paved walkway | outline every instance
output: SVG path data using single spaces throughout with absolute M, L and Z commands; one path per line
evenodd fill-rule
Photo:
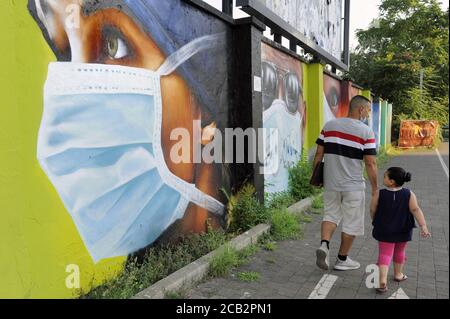
M 416 193 L 429 225 L 433 238 L 425 240 L 420 239 L 417 229 L 407 251 L 408 259 L 405 271 L 409 277 L 407 281 L 400 284 L 389 281 L 389 294 L 380 296 L 366 286 L 366 266 L 376 263 L 377 253 L 376 241 L 371 237 L 370 218 L 366 218 L 366 236 L 356 239 L 350 256 L 364 265 L 358 270 L 349 272 L 323 271 L 315 267 L 315 250 L 320 242 L 320 230 L 321 215 L 312 215 L 313 221 L 306 226 L 304 239 L 297 241 L 287 241 L 278 243 L 276 251 L 259 251 L 247 265 L 234 270 L 230 277 L 214 279 L 201 284 L 187 293 L 188 298 L 197 299 L 209 298 L 214 299 L 292 299 L 320 298 L 341 299 L 354 298 L 363 299 L 388 298 L 393 295 L 398 298 L 449 299 L 449 181 L 436 151 L 422 151 L 394 157 L 387 166 L 400 166 L 413 173 L 413 182 L 407 185 Z M 240 281 L 237 276 L 238 273 L 248 271 L 257 272 L 261 275 L 258 281 L 247 283 Z M 334 262 L 339 242 L 339 233 L 336 233 L 331 246 L 331 256 L 330 261 Z M 443 144 L 439 150 L 444 163 L 448 168 L 448 144 Z M 379 172 L 380 179 L 386 167 L 382 167 Z

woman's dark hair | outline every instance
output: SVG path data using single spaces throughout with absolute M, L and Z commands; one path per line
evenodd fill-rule
M 387 170 L 387 174 L 389 179 L 394 180 L 397 186 L 402 186 L 406 183 L 411 181 L 412 177 L 411 173 L 407 172 L 402 168 L 398 167 L 392 167 Z

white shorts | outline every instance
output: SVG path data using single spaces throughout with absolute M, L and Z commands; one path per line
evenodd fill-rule
M 360 191 L 342 192 L 324 191 L 324 217 L 323 221 L 331 222 L 339 225 L 342 220 L 343 222 L 342 232 L 351 236 L 364 236 L 365 199 L 365 190 Z

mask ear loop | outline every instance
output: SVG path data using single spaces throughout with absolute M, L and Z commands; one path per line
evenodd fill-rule
M 182 64 L 198 53 L 210 49 L 224 47 L 224 37 L 225 33 L 219 33 L 217 34 L 209 35 L 198 38 L 188 43 L 172 54 L 170 55 L 160 67 L 156 73 L 160 76 L 167 76 L 173 72 Z
M 169 75 L 173 72 L 182 64 L 201 51 L 212 49 L 224 48 L 225 43 L 224 39 L 225 33 L 221 33 L 200 37 L 194 40 L 185 45 L 169 56 L 163 64 L 159 68 L 155 73 L 160 77 Z M 225 211 L 225 206 L 220 202 L 214 198 L 202 192 L 196 188 L 191 188 L 192 184 L 186 187 L 185 185 L 179 188 L 184 188 L 184 193 L 191 189 L 191 196 L 190 201 L 200 206 L 217 215 L 223 215 Z M 172 175 L 167 169 L 167 173 L 166 177 L 173 179 Z M 156 152 L 160 153 L 161 149 Z

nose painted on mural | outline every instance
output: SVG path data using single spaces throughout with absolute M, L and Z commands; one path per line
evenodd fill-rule
M 131 67 L 67 62 L 50 64 L 44 92 L 44 112 L 38 138 L 38 161 L 56 189 L 66 208 L 71 215 L 90 254 L 95 262 L 105 258 L 128 255 L 152 243 L 172 224 L 183 216 L 189 203 L 193 203 L 220 217 L 224 212 L 224 205 L 215 199 L 170 172 L 165 162 L 161 142 L 162 110 L 161 77 L 171 74 L 180 65 L 198 52 L 212 48 L 224 34 L 217 34 L 196 39 L 169 56 L 157 72 Z

